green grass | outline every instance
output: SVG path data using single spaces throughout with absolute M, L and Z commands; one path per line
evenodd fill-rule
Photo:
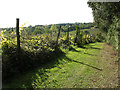
M 17 88 L 15 87 L 22 88 L 31 88 L 29 87 L 38 88 L 73 88 L 73 87 L 77 88 L 90 87 L 90 84 L 91 80 L 94 76 L 97 71 L 101 72 L 100 69 L 100 67 L 98 67 L 98 58 L 99 52 L 102 47 L 102 44 L 104 43 L 91 43 L 93 44 L 85 45 L 84 48 L 79 48 L 75 46 L 71 46 L 74 48 L 70 51 L 67 50 L 69 49 L 64 49 L 62 50 L 66 53 L 57 58 L 57 60 L 55 60 L 41 68 L 42 67 L 37 67 L 39 68 L 35 69 L 28 71 L 25 72 L 20 75 L 15 76 L 14 79 L 7 81 L 9 83 L 3 83 L 3 88 L 11 87 L 12 88 Z

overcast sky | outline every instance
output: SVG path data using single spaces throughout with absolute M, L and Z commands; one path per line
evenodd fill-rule
M 20 26 L 26 22 L 30 22 L 26 24 L 26 26 L 30 25 L 34 26 L 35 25 L 41 25 L 63 23 L 67 23 L 84 22 L 93 22 L 93 17 L 91 8 L 88 7 L 87 2 L 89 0 L 0 0 L 0 27 L 15 27 L 16 25 L 16 18 L 20 18 Z

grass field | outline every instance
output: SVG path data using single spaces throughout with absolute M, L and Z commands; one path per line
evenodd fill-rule
M 117 74 L 118 66 L 116 63 L 117 59 L 117 53 L 113 50 L 111 46 L 109 46 L 104 43 L 92 43 L 85 46 L 81 48 L 80 47 L 72 46 L 72 48 L 70 51 L 67 49 L 62 49 L 62 50 L 64 53 L 60 55 L 56 56 L 55 60 L 51 61 L 51 63 L 44 65 L 32 70 L 28 71 L 25 72 L 20 75 L 16 75 L 15 77 L 10 80 L 6 81 L 9 83 L 3 83 L 3 88 L 97 88 L 95 87 L 104 88 L 110 88 L 114 87 L 114 88 L 118 86 L 118 81 L 117 77 L 118 73 Z

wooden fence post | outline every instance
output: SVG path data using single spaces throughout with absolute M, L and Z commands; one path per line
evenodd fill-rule
M 77 25 L 76 28 L 76 34 L 75 38 L 74 43 L 77 43 L 77 39 L 80 33 L 79 27 Z
M 19 54 L 20 50 L 20 41 L 19 28 L 19 18 L 17 18 L 16 21 L 16 29 L 17 41 L 17 51 Z
M 13 26 L 12 28 L 12 33 L 13 31 Z
M 59 49 L 58 48 L 58 41 L 60 34 L 61 24 L 58 30 L 58 33 L 56 41 L 56 45 L 55 50 Z

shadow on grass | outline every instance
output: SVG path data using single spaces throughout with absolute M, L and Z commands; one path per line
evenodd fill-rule
M 93 47 L 91 45 L 89 46 L 77 46 L 84 49 L 96 49 L 101 50 L 101 48 Z
M 87 54 L 93 56 L 97 56 L 97 55 L 86 53 L 83 54 Z
M 87 47 L 78 45 L 79 48 L 88 49 Z
M 94 49 L 102 50 L 100 49 L 102 48 L 91 47 L 89 48 Z
M 45 73 L 50 71 L 46 71 L 46 69 L 48 69 L 56 67 L 56 65 L 60 64 L 59 63 L 58 59 L 64 56 L 66 54 L 64 53 L 60 50 L 56 50 L 58 51 L 51 52 L 50 56 L 47 58 L 46 56 L 46 59 L 48 59 L 46 63 L 46 60 L 44 63 L 40 62 L 39 61 L 44 58 L 41 58 L 41 55 L 38 54 L 37 57 L 37 63 L 33 63 L 38 65 L 34 65 L 32 68 L 26 69 L 24 71 L 24 68 L 21 69 L 23 69 L 21 72 L 17 73 L 18 72 L 14 73 L 15 74 L 13 78 L 13 76 L 6 77 L 4 81 L 3 79 L 3 89 L 6 88 L 32 88 L 37 87 L 41 85 L 42 85 L 43 82 L 46 81 L 49 76 Z M 34 85 L 33 82 L 36 82 Z M 44 83 L 43 86 L 45 86 Z M 26 57 L 21 57 L 24 58 Z M 24 61 L 23 59 L 22 61 Z M 5 74 L 7 74 L 6 72 Z
M 82 64 L 88 66 L 97 70 L 102 71 L 102 69 L 96 67 L 85 63 L 74 60 L 72 60 L 69 58 L 65 56 L 64 57 L 65 59 L 71 62 L 74 62 Z
M 70 47 L 69 50 L 72 51 L 77 52 L 81 52 L 72 47 Z
M 90 67 L 98 70 L 102 71 L 102 69 L 96 67 L 82 62 L 74 60 L 72 60 L 69 58 L 64 54 L 62 54 L 59 58 L 59 60 L 63 60 L 63 59 L 68 61 L 69 62 L 74 62 L 82 64 Z M 60 63 L 56 60 L 52 62 L 52 64 L 58 64 Z M 51 69 L 52 68 L 57 66 L 52 65 Z M 89 55 L 91 55 L 90 53 Z M 97 56 L 96 54 L 95 56 Z M 57 57 L 57 59 L 58 59 L 58 58 Z M 57 61 L 57 62 L 56 63 L 56 61 Z M 53 63 L 53 62 L 54 62 L 55 63 Z M 50 68 L 50 67 L 49 66 L 49 68 Z
M 3 89 L 8 88 L 31 88 L 32 90 L 32 88 L 40 86 L 46 79 L 47 81 L 48 75 L 46 74 L 47 70 L 46 72 L 45 70 L 41 68 L 40 70 L 40 67 L 38 71 L 38 69 L 36 70 L 37 69 L 34 70 L 33 68 L 32 72 L 30 71 L 25 72 L 20 74 L 16 74 L 18 75 L 16 76 L 15 77 L 10 79 L 2 84 L 3 86 L 2 85 Z M 34 83 L 36 84 L 33 84 Z
M 59 61 L 65 60 L 69 62 L 74 62 L 82 64 L 88 66 L 97 70 L 103 71 L 101 70 L 103 69 L 100 69 L 94 66 L 86 64 L 85 63 L 74 60 L 72 60 L 66 56 L 66 54 L 60 50 L 56 50 L 58 51 L 52 52 L 51 53 L 49 57 L 46 57 L 47 60 L 48 58 L 47 63 L 43 63 L 39 62 L 41 59 L 45 60 L 42 56 L 38 54 L 37 57 L 37 61 L 36 59 L 37 63 L 36 62 L 37 66 L 35 64 L 33 67 L 26 70 L 23 70 L 25 71 L 18 74 L 14 75 L 15 76 L 8 79 L 6 79 L 6 80 L 3 84 L 3 88 L 7 87 L 8 88 L 32 88 L 37 87 L 42 85 L 43 86 L 48 86 L 44 83 L 42 82 L 45 82 L 48 78 L 49 77 L 46 73 L 50 71 L 46 71 L 46 69 L 50 69 L 59 66 L 57 65 L 61 63 Z M 73 48 L 72 50 L 78 52 L 78 51 Z M 22 60 L 24 61 L 26 59 Z M 35 82 L 35 84 L 32 83 Z M 23 57 L 22 58 L 26 58 L 24 57 Z M 26 64 L 27 66 L 27 63 Z

